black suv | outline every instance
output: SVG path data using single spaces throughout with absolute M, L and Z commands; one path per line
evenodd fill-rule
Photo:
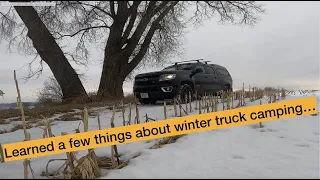
M 215 64 L 208 64 L 208 61 L 194 60 L 189 61 L 184 61 L 175 63 L 175 64 L 165 68 L 161 71 L 138 74 L 135 78 L 133 90 L 135 96 L 139 99 L 142 104 L 154 104 L 158 100 L 164 100 L 169 99 L 180 98 L 184 99 L 186 95 L 189 95 L 189 91 L 194 97 L 195 91 L 200 97 L 206 94 L 215 94 L 221 90 L 226 91 L 232 91 L 233 80 L 230 74 L 226 68 L 222 66 Z

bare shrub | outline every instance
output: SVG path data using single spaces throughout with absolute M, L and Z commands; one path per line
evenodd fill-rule
M 82 116 L 81 118 L 81 115 L 79 115 L 72 113 L 68 113 L 59 117 L 59 120 L 64 121 L 77 121 L 81 120 Z
M 1 131 L 0 129 L 0 134 L 4 134 L 9 132 L 8 131 L 4 129 L 2 129 Z
M 133 93 L 129 93 L 125 95 L 124 98 L 124 103 L 134 103 L 138 100 L 137 99 Z
M 44 82 L 44 87 L 38 93 L 38 102 L 41 104 L 61 103 L 63 98 L 63 95 L 62 90 L 60 86 L 55 78 L 51 76 Z
M 5 94 L 0 88 L 0 97 L 1 95 L 3 99 L 4 98 L 3 95 Z

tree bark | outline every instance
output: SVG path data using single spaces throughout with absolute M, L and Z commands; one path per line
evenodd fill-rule
M 126 72 L 126 68 L 127 62 L 123 60 L 127 60 L 129 58 L 124 56 L 120 46 L 117 46 L 117 42 L 122 42 L 117 37 L 110 35 L 105 50 L 104 62 L 103 65 L 101 77 L 98 92 L 98 96 L 102 98 L 112 98 L 119 99 L 123 98 L 124 94 L 123 93 L 123 83 L 127 75 Z
M 29 7 L 15 6 L 15 9 L 22 20 L 28 29 L 28 33 L 27 36 L 32 40 L 34 48 L 35 48 L 42 59 L 47 63 L 60 86 L 62 90 L 63 94 L 63 101 L 68 102 L 77 98 L 89 98 L 82 84 L 78 75 L 72 67 L 59 46 L 52 35 L 48 30 L 38 15 L 36 11 L 33 7 Z
M 104 56 L 104 60 L 101 77 L 98 92 L 98 96 L 102 98 L 111 98 L 120 99 L 124 97 L 122 86 L 123 86 L 123 82 L 128 74 L 126 74 L 126 68 L 130 54 L 126 51 L 122 49 L 122 34 L 123 30 L 126 20 L 127 16 L 118 15 L 114 18 L 116 19 L 112 26 L 110 27 L 110 31 L 108 40 L 105 49 Z M 126 13 L 123 10 L 123 15 Z
M 103 69 L 101 77 L 99 89 L 98 94 L 98 96 L 102 98 L 119 99 L 123 98 L 124 95 L 123 90 L 123 83 L 125 78 L 121 69 L 122 69 L 122 65 L 116 60 L 112 61 L 107 61 L 106 65 Z

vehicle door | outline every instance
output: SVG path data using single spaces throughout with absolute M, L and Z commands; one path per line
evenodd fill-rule
M 207 81 L 207 79 L 205 77 L 207 76 L 205 72 L 205 67 L 204 69 L 203 65 L 197 65 L 194 70 L 199 69 L 203 70 L 201 71 L 203 72 L 197 73 L 194 75 L 193 76 L 195 83 L 195 91 L 197 91 L 199 95 L 201 94 L 205 94 L 203 93 L 206 92 L 205 86 L 206 88 L 205 84 Z
M 205 87 L 206 85 L 205 89 L 208 89 L 208 92 L 211 93 L 217 93 L 215 92 L 219 91 L 220 86 L 219 79 L 217 74 L 214 70 L 213 67 L 209 66 L 205 66 L 206 74 L 205 79 L 207 79 L 206 82 Z

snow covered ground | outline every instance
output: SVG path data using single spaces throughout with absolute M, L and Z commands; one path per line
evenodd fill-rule
M 319 178 L 319 116 L 306 116 L 264 123 L 265 128 L 258 128 L 254 125 L 250 125 L 190 134 L 179 139 L 175 143 L 166 145 L 158 149 L 149 149 L 157 140 L 145 142 L 138 142 L 118 145 L 118 149 L 122 160 L 131 159 L 129 165 L 119 170 L 101 170 L 104 174 L 102 179 L 121 178 L 241 178 Z M 14 161 L 0 164 L 0 178 L 23 178 L 23 168 L 22 161 Z M 39 175 L 45 170 L 45 167 L 49 159 L 67 158 L 65 154 L 59 154 L 57 155 L 35 158 L 31 160 L 31 164 L 37 179 L 45 178 Z M 79 125 L 80 121 L 54 121 L 53 134 L 58 135 L 62 132 L 75 133 L 74 131 Z M 155 106 L 141 106 L 140 116 L 141 122 L 144 117 L 147 112 L 148 117 L 159 120 L 163 119 L 163 105 L 157 105 Z M 17 142 L 24 140 L 24 135 L 22 129 L 11 133 L 0 134 L 0 140 L 1 144 Z M 101 124 L 102 128 L 110 128 L 111 110 L 101 109 Z M 293 99 L 308 95 L 317 95 L 319 104 L 320 92 L 310 93 L 300 92 L 291 93 L 286 99 Z M 31 134 L 32 139 L 42 138 L 42 129 L 37 127 L 28 130 Z M 110 156 L 111 152 L 110 147 L 105 147 L 94 150 L 98 156 Z M 94 130 L 98 129 L 97 118 L 89 118 L 89 130 Z M 122 125 L 122 113 L 117 111 L 115 123 L 117 127 Z M 53 171 L 60 167 L 62 162 L 52 162 L 49 171 Z M 168 116 L 173 116 L 173 107 L 168 105 Z M 259 101 L 251 102 L 247 101 L 247 106 L 252 105 L 257 105 Z M 143 153 L 138 158 L 130 159 L 138 152 Z M 88 151 L 81 151 L 78 156 L 84 155 Z M 132 109 L 132 117 L 135 117 L 134 109 Z M 126 120 L 128 115 L 128 110 L 126 110 Z M 218 109 L 222 109 L 221 103 Z M 193 114 L 198 113 L 195 109 Z

